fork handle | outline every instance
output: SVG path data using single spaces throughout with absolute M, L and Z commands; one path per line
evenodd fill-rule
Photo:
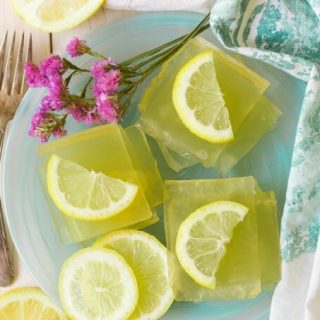
M 12 283 L 14 279 L 14 275 L 13 266 L 10 254 L 8 241 L 3 210 L 2 202 L 0 199 L 0 286 L 7 286 Z M 0 160 L 1 158 L 6 126 L 4 129 L 0 129 Z

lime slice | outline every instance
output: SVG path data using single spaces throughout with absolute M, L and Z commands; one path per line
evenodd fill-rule
M 134 312 L 129 319 L 142 320 L 151 320 L 159 319 L 169 308 L 173 301 L 173 293 L 168 281 L 167 256 L 167 250 L 156 238 L 142 231 L 127 230 L 113 232 L 109 234 L 96 242 L 94 246 L 101 246 L 113 249 L 122 255 L 133 270 L 137 280 L 139 291 L 139 298 L 137 306 Z
M 134 310 L 138 300 L 138 289 L 135 277 L 131 269 L 122 257 L 114 251 L 101 248 L 89 248 L 78 251 L 75 255 L 66 260 L 62 268 L 59 280 L 59 294 L 64 308 L 66 312 L 72 319 L 81 320 L 99 320 L 103 319 L 122 320 L 127 319 Z
M 67 318 L 60 309 L 57 308 L 40 289 L 36 288 L 21 288 L 17 289 L 14 289 L 4 294 L 0 295 L 0 318 L 4 320 L 6 319 L 11 320 L 31 319 L 34 320 L 67 320 Z
M 216 279 L 215 275 L 219 267 L 219 265 L 226 252 L 226 245 L 232 238 L 234 228 L 243 220 L 248 211 L 248 208 L 238 203 L 230 201 L 218 201 L 199 208 L 195 211 L 180 225 L 177 236 L 176 247 L 176 252 L 178 260 L 185 271 L 199 284 L 210 289 L 214 289 L 216 284 Z
M 233 140 L 233 130 L 229 118 L 229 114 L 221 91 L 216 76 L 213 53 L 210 49 L 195 56 L 185 64 L 177 74 L 173 87 L 172 96 L 174 105 L 179 117 L 187 128 L 193 133 L 200 138 L 215 143 L 225 143 Z
M 14 0 L 13 3 L 15 12 L 23 18 L 28 23 L 34 27 L 47 32 L 58 32 L 73 28 L 94 14 L 105 2 L 105 0 L 28 0 Z
M 93 220 L 93 221 L 105 219 L 118 213 L 130 206 L 136 195 L 138 187 L 136 185 L 117 179 L 109 177 L 101 173 L 90 171 L 83 167 L 71 161 L 65 160 L 53 154 L 48 163 L 47 176 L 48 190 L 50 195 L 59 209 L 65 214 L 74 218 L 84 220 Z

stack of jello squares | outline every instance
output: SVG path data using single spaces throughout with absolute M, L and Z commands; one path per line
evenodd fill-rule
M 279 234 L 277 207 L 273 192 L 262 192 L 253 177 L 243 177 L 241 178 L 221 179 L 166 181 L 164 206 L 165 210 L 165 228 L 168 251 L 169 276 L 176 300 L 185 301 L 222 300 L 253 298 L 263 291 L 272 289 L 281 278 L 280 265 Z M 245 208 L 244 217 L 235 223 L 230 240 L 224 238 L 231 224 L 231 211 L 238 207 Z M 187 237 L 185 259 L 181 252 L 181 237 Z M 190 229 L 184 227 L 191 217 L 194 222 Z M 200 220 L 194 220 L 198 214 Z M 224 209 L 217 210 L 217 205 Z M 184 225 L 183 234 L 180 233 Z
M 227 173 L 243 157 L 250 151 L 267 132 L 273 129 L 281 113 L 263 94 L 270 85 L 268 81 L 247 67 L 241 61 L 232 57 L 202 38 L 197 38 L 192 40 L 179 51 L 167 62 L 163 65 L 158 75 L 152 79 L 150 86 L 145 92 L 139 105 L 141 115 L 139 123 L 143 130 L 157 141 L 169 166 L 176 171 L 196 163 L 200 163 L 206 167 L 214 167 L 221 173 Z M 179 73 L 192 58 L 208 50 L 212 53 L 214 65 L 210 76 L 216 77 L 226 107 L 228 111 L 233 133 L 233 140 L 225 143 L 215 143 L 202 138 L 187 127 L 179 115 L 174 105 L 175 96 L 174 89 L 174 84 Z M 199 118 L 205 125 L 211 115 L 203 113 Z M 209 79 L 195 79 L 193 80 L 209 81 Z M 196 106 L 196 95 L 193 99 Z M 221 120 L 223 115 L 216 117 Z
M 40 146 L 39 151 L 42 162 L 40 173 L 43 188 L 56 230 L 62 242 L 67 243 L 80 242 L 119 229 L 128 227 L 140 229 L 159 220 L 153 209 L 163 201 L 163 184 L 157 168 L 157 165 L 150 150 L 143 132 L 134 125 L 123 130 L 120 125 L 111 124 L 86 130 Z M 137 193 L 132 203 L 125 209 L 116 215 L 106 219 L 97 221 L 87 221 L 71 217 L 61 212 L 48 194 L 46 173 L 49 159 L 53 154 L 78 164 L 89 170 L 102 173 L 106 175 L 138 186 Z

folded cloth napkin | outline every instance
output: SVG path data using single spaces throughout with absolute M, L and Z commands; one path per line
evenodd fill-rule
M 166 11 L 170 10 L 172 11 L 177 10 L 181 10 L 203 12 L 209 12 L 212 6 L 214 0 L 107 0 L 105 5 L 107 8 L 121 10 L 126 10 L 149 11 Z
M 282 280 L 278 285 L 273 296 L 271 311 L 271 320 L 320 320 L 320 246 L 318 246 L 320 225 L 320 106 L 320 0 L 215 0 L 211 15 L 211 25 L 214 33 L 225 47 L 244 55 L 253 57 L 273 65 L 294 76 L 301 79 L 307 83 L 305 95 L 299 119 L 289 179 L 285 205 L 281 225 L 281 248 L 283 261 L 282 266 L 283 273 Z

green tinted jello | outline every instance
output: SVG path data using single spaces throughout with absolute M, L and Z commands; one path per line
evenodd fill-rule
M 151 82 L 144 94 L 139 105 L 141 116 L 139 120 L 139 125 L 162 146 L 164 151 L 170 150 L 181 156 L 173 162 L 170 154 L 164 154 L 165 158 L 169 160 L 168 164 L 177 171 L 183 166 L 188 166 L 190 157 L 208 167 L 215 166 L 223 172 L 228 170 L 254 147 L 264 133 L 268 132 L 274 127 L 276 120 L 280 114 L 276 107 L 272 105 L 265 98 L 261 98 L 269 84 L 266 80 L 232 57 L 201 38 L 197 38 L 191 41 L 167 62 L 163 65 L 161 71 Z M 183 124 L 175 110 L 172 100 L 172 88 L 177 74 L 183 65 L 195 55 L 211 48 L 214 55 L 214 62 L 218 81 L 230 114 L 230 118 L 235 136 L 235 141 L 231 144 L 237 148 L 225 149 L 229 144 L 216 144 L 208 142 L 196 136 Z M 225 168 L 222 164 L 223 160 L 230 152 L 233 158 Z M 264 107 L 263 117 L 257 117 L 256 109 Z M 259 125 L 258 133 L 253 127 L 254 123 Z M 234 151 L 240 148 L 241 152 Z M 240 141 L 242 145 L 238 147 Z
M 201 180 L 177 181 L 165 181 L 165 198 L 164 202 L 166 239 L 169 252 L 168 264 L 170 281 L 177 300 L 188 301 L 217 300 L 224 299 L 242 299 L 253 298 L 263 290 L 271 290 L 281 277 L 279 226 L 276 202 L 273 192 L 262 192 L 253 177 L 245 177 L 241 178 Z M 217 285 L 215 290 L 207 289 L 196 283 L 182 268 L 176 256 L 175 248 L 177 231 L 182 222 L 195 210 L 204 205 L 217 200 L 229 200 L 238 202 L 248 207 L 249 211 L 243 222 L 236 227 L 231 242 L 226 246 L 227 252 L 220 265 L 217 274 Z
M 274 192 L 262 192 L 258 186 L 256 186 L 257 195 L 256 200 L 256 207 L 258 227 L 259 243 L 258 241 L 259 250 L 261 273 L 262 290 L 269 290 L 273 289 L 275 285 L 281 278 L 281 261 L 280 250 L 279 227 L 279 219 Z
M 243 299 L 253 297 L 260 293 L 261 289 L 257 225 L 255 207 L 254 180 L 251 176 L 242 178 L 205 180 L 173 181 L 165 181 L 165 196 L 164 200 L 165 216 L 165 226 L 167 245 L 169 252 L 169 274 L 170 282 L 173 288 L 176 299 L 180 301 L 196 301 L 220 299 Z M 249 211 L 246 216 L 243 222 L 236 227 L 231 241 L 227 246 L 227 252 L 222 260 L 216 276 L 217 280 L 217 285 L 215 290 L 207 289 L 196 283 L 191 277 L 187 275 L 178 262 L 175 251 L 176 238 L 178 229 L 182 222 L 194 211 L 200 207 L 207 204 L 219 200 L 226 200 L 235 201 L 248 207 Z
M 130 128 L 126 134 L 120 126 L 111 124 L 91 129 L 72 135 L 65 137 L 53 142 L 39 146 L 39 152 L 42 162 L 42 177 L 44 177 L 45 193 L 47 193 L 46 186 L 46 170 L 49 157 L 54 154 L 66 159 L 76 162 L 89 169 L 120 179 L 137 184 L 139 188 L 136 198 L 130 206 L 115 216 L 99 222 L 90 222 L 77 220 L 69 217 L 60 212 L 54 204 L 52 200 L 48 197 L 48 204 L 55 225 L 62 242 L 79 242 L 116 229 L 123 228 L 139 223 L 149 221 L 154 221 L 151 208 L 159 204 L 162 187 L 162 182 L 153 159 L 151 164 L 144 170 L 146 159 L 142 159 L 142 155 L 147 155 L 150 151 L 145 144 L 146 142 L 143 136 L 140 135 L 139 129 L 134 128 Z M 131 132 L 132 138 L 136 139 L 136 150 L 140 150 L 134 157 L 134 161 L 130 158 L 130 153 L 133 155 L 133 150 L 129 153 L 127 144 L 131 141 Z M 152 189 L 148 187 L 152 185 Z

